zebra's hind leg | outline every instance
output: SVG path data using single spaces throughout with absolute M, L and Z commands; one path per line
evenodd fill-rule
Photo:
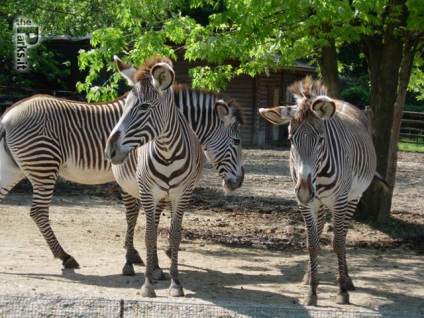
M 48 178 L 46 179 L 52 182 L 48 184 L 38 184 L 33 182 L 33 197 L 30 215 L 36 224 L 51 250 L 55 258 L 62 260 L 62 263 L 65 268 L 76 269 L 80 267 L 78 263 L 71 255 L 67 254 L 61 246 L 54 233 L 50 225 L 49 218 L 49 207 L 51 200 L 56 179 L 53 180 Z
M 134 276 L 135 272 L 133 264 L 139 264 L 143 266 L 144 263 L 140 256 L 138 252 L 134 247 L 134 233 L 139 213 L 140 201 L 132 196 L 125 192 L 122 192 L 122 197 L 126 210 L 127 232 L 126 230 L 125 246 L 124 246 L 127 251 L 126 254 L 126 262 L 123 268 L 122 272 L 124 276 Z

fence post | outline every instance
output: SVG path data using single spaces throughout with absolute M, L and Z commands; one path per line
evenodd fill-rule
M 120 301 L 120 313 L 119 317 L 122 318 L 124 317 L 124 301 L 122 298 Z

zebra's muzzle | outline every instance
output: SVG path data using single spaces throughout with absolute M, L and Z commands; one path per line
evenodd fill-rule
M 295 193 L 297 198 L 300 203 L 305 204 L 306 204 L 313 200 L 313 199 L 315 195 L 314 189 L 312 183 L 312 179 L 311 174 L 308 174 L 308 176 L 306 180 L 305 180 L 301 174 L 299 174 L 298 181 L 295 187 Z
M 111 162 L 111 163 L 116 165 L 118 164 L 122 164 L 126 159 L 128 155 L 128 152 L 122 150 L 122 147 L 118 141 L 119 141 L 121 133 L 120 131 L 116 131 L 115 133 L 110 136 L 106 144 L 105 153 L 104 151 L 105 158 Z
M 234 191 L 243 185 L 244 177 L 245 172 L 243 166 L 241 169 L 241 174 L 242 175 L 229 177 L 224 180 L 223 181 L 223 187 L 224 187 L 226 191 Z

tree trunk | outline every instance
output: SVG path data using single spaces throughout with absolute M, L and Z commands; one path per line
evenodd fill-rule
M 386 182 L 394 188 L 397 170 L 398 148 L 398 142 L 403 111 L 408 85 L 412 69 L 414 54 L 414 49 L 412 44 L 408 39 L 403 48 L 403 56 L 400 67 L 397 97 L 394 107 L 394 115 L 389 148 L 388 167 L 387 165 Z M 382 200 L 377 220 L 381 224 L 385 224 L 389 219 L 392 196 L 384 193 L 386 200 Z
M 405 35 L 399 35 L 399 28 L 406 23 L 406 8 L 404 14 L 398 21 L 388 25 L 382 36 L 377 35 L 369 36 L 363 36 L 360 43 L 368 63 L 371 83 L 372 135 L 377 155 L 377 170 L 385 179 L 388 184 L 393 187 L 395 182 L 397 158 L 397 143 L 399 135 L 402 112 L 413 56 L 405 55 L 404 47 Z M 360 218 L 371 218 L 381 223 L 386 223 L 390 215 L 392 199 L 392 193 L 386 193 L 382 187 L 372 184 L 363 195 L 358 211 Z M 404 4 L 405 0 L 398 1 L 394 0 L 392 4 Z
M 317 60 L 320 69 L 324 84 L 327 86 L 327 95 L 335 99 L 341 99 L 339 76 L 337 60 L 337 52 L 335 44 L 335 39 L 329 39 L 329 45 L 321 48 L 321 53 Z M 325 31 L 329 32 L 331 27 L 327 25 L 323 25 L 322 27 Z
M 322 48 L 323 58 L 318 59 L 318 61 L 324 83 L 327 87 L 327 95 L 335 99 L 341 99 L 340 86 L 337 64 L 337 56 L 335 47 L 333 42 L 333 46 Z

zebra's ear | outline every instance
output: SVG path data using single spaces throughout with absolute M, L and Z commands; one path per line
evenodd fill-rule
M 172 68 L 169 64 L 164 62 L 161 62 L 156 64 L 152 67 L 151 72 L 150 72 L 152 76 L 154 81 L 153 82 L 154 87 L 159 91 L 163 91 L 167 89 L 174 83 L 175 75 L 175 74 Z
M 292 119 L 296 108 L 295 107 L 285 106 L 276 106 L 278 107 L 270 108 L 260 108 L 259 111 L 260 115 L 273 124 L 280 125 L 287 123 Z
M 120 73 L 127 81 L 129 86 L 133 86 L 135 85 L 134 76 L 135 72 L 136 74 L 136 69 L 133 67 L 123 62 L 115 55 L 114 58 L 117 68 Z
M 336 106 L 334 100 L 326 96 L 319 96 L 312 102 L 311 107 L 311 109 L 319 119 L 325 120 L 331 118 L 334 114 L 336 110 Z
M 224 122 L 226 122 L 230 119 L 231 115 L 231 111 L 230 108 L 226 102 L 222 100 L 217 100 L 214 105 L 215 109 L 215 111 L 220 119 Z

